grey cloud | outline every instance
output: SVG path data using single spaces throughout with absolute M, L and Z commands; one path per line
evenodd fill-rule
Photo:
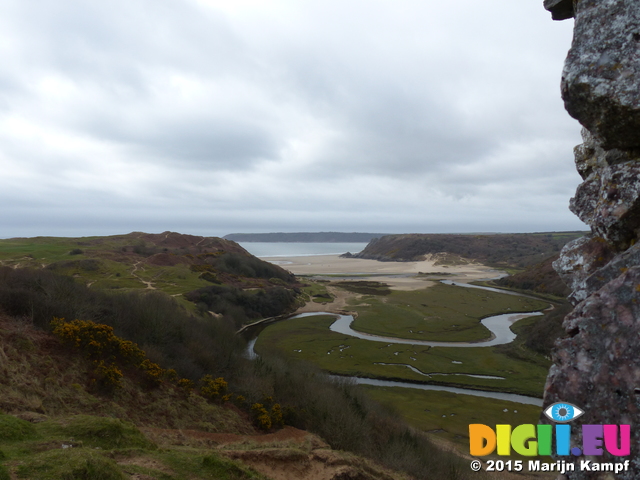
M 6 177 L 25 184 L 1 185 L 0 191 L 15 193 L 13 207 L 25 206 L 30 223 L 65 230 L 181 230 L 192 233 L 240 231 L 257 229 L 414 231 L 527 230 L 578 224 L 565 207 L 578 179 L 573 172 L 570 148 L 579 141 L 579 127 L 563 111 L 557 88 L 567 30 L 555 30 L 541 6 L 500 0 L 465 0 L 454 9 L 435 2 L 392 2 L 344 1 L 274 2 L 273 9 L 236 15 L 198 5 L 197 1 L 86 2 L 71 0 L 43 3 L 35 11 L 29 3 L 11 0 L 0 8 L 0 77 L 0 157 Z M 6 229 L 25 229 L 25 222 L 5 209 Z M 45 193 L 62 189 L 50 206 Z M 31 171 L 23 178 L 17 172 L 26 165 Z M 18 125 L 18 134 L 8 133 L 7 125 Z

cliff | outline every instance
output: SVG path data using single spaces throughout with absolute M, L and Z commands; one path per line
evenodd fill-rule
M 631 460 L 629 469 L 614 478 L 631 479 L 640 477 L 640 431 L 637 427 L 639 420 L 640 365 L 637 354 L 640 349 L 640 245 L 637 241 L 640 234 L 640 91 L 638 83 L 640 70 L 640 8 L 634 0 L 544 0 L 545 7 L 551 11 L 554 19 L 575 18 L 574 37 L 562 74 L 561 90 L 566 110 L 583 125 L 583 143 L 574 149 L 576 167 L 583 180 L 570 204 L 570 209 L 591 228 L 591 233 L 566 245 L 554 267 L 572 291 L 569 297 L 575 308 L 564 320 L 565 337 L 557 343 L 545 389 L 544 408 L 558 401 L 574 403 L 586 412 L 573 424 L 572 447 L 582 447 L 581 424 L 631 424 L 631 457 L 612 457 L 605 451 L 596 462 L 621 462 Z M 591 479 L 610 478 L 610 474 L 585 471 L 567 472 L 568 479 Z M 576 457 L 561 457 L 569 461 L 577 461 Z
M 489 266 L 524 268 L 538 263 L 559 253 L 563 245 L 569 241 L 581 236 L 583 232 L 554 232 L 552 233 L 510 234 L 414 234 L 388 235 L 371 241 L 363 251 L 355 255 L 356 258 L 374 259 L 381 261 L 418 261 L 430 256 L 438 258 L 441 263 L 478 261 Z

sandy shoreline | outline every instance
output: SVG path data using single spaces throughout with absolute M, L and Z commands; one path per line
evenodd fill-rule
M 316 255 L 318 256 L 263 257 L 262 259 L 279 265 L 297 275 L 331 276 L 329 275 L 356 276 L 363 280 L 367 279 L 380 281 L 390 284 L 391 288 L 412 290 L 426 287 L 430 284 L 429 279 L 418 274 L 447 274 L 446 278 L 461 281 L 469 281 L 495 277 L 503 273 L 481 264 L 458 265 L 454 266 L 434 265 L 434 261 L 428 260 L 413 262 L 382 262 L 374 260 L 351 258 L 342 258 L 338 255 Z

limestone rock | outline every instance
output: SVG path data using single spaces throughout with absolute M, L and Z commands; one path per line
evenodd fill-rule
M 546 382 L 543 408 L 560 401 L 573 403 L 586 411 L 578 422 L 582 424 L 632 424 L 631 457 L 612 457 L 606 454 L 598 458 L 598 462 L 632 460 L 632 468 L 629 472 L 618 474 L 616 478 L 628 480 L 635 479 L 640 468 L 639 461 L 640 429 L 634 427 L 640 417 L 640 365 L 637 359 L 640 346 L 637 323 L 640 313 L 640 265 L 629 269 L 582 302 L 565 319 L 563 324 L 570 337 L 558 341 L 553 357 L 553 364 Z M 601 478 L 591 473 L 576 471 L 567 475 L 572 480 Z M 574 428 L 572 432 L 572 446 L 582 447 L 581 430 Z
M 586 179 L 593 171 L 608 165 L 613 165 L 632 160 L 639 160 L 629 152 L 617 149 L 605 150 L 602 146 L 586 128 L 582 128 L 583 143 L 575 147 L 574 152 L 576 168 L 583 179 Z
M 610 246 L 601 238 L 590 235 L 569 242 L 562 250 L 558 259 L 553 263 L 553 267 L 563 280 L 572 290 L 569 298 L 574 305 L 584 300 L 591 293 L 593 293 L 592 288 L 588 288 L 587 284 L 587 280 L 609 262 L 614 257 L 614 253 Z
M 638 84 L 640 69 L 640 8 L 635 0 L 576 0 L 575 5 L 575 21 L 573 42 L 566 61 L 562 77 L 562 94 L 567 111 L 598 138 L 605 149 L 619 148 L 624 150 L 640 148 L 640 90 Z M 563 2 L 558 2 L 553 8 L 558 9 Z
M 637 235 L 640 225 L 640 161 L 630 160 L 623 163 L 614 164 L 591 170 L 585 181 L 578 187 L 575 197 L 571 199 L 570 208 L 579 218 L 591 227 L 593 232 L 602 237 L 620 249 L 626 248 Z
M 638 243 L 622 253 L 616 256 L 603 267 L 598 269 L 586 278 L 584 282 L 585 293 L 588 295 L 595 292 L 633 267 L 640 265 L 640 243 Z
M 583 126 L 583 144 L 574 149 L 576 167 L 583 180 L 570 204 L 571 210 L 591 228 L 591 234 L 566 245 L 553 267 L 572 290 L 570 297 L 576 308 L 562 323 L 568 335 L 556 343 L 552 366 L 545 386 L 544 407 L 559 401 L 574 403 L 586 412 L 572 427 L 572 447 L 581 447 L 581 424 L 632 424 L 631 456 L 625 458 L 603 455 L 598 462 L 631 460 L 631 469 L 614 477 L 626 480 L 640 478 L 640 385 L 640 197 L 640 6 L 636 0 L 573 0 L 569 2 L 545 0 L 545 5 L 555 16 L 571 2 L 575 18 L 574 39 L 563 71 L 562 92 L 566 108 Z M 610 474 L 575 470 L 565 475 L 570 480 L 614 478 Z M 565 458 L 569 461 L 576 461 L 575 457 Z

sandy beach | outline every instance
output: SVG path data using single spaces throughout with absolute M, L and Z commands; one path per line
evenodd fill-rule
M 393 288 L 410 290 L 424 288 L 430 284 L 429 274 L 442 274 L 444 278 L 461 281 L 471 281 L 499 276 L 502 272 L 480 264 L 458 265 L 454 266 L 436 265 L 434 261 L 427 260 L 415 262 L 382 262 L 374 260 L 351 258 L 342 258 L 337 255 L 319 255 L 315 256 L 267 257 L 262 259 L 277 264 L 297 275 L 313 275 L 318 277 L 335 275 L 346 276 L 353 275 L 362 280 L 375 280 L 387 283 Z

